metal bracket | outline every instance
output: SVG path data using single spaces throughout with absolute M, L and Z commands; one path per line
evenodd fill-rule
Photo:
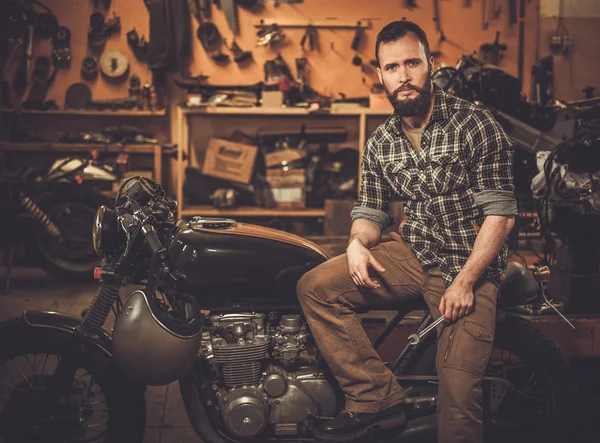
M 267 27 L 272 25 L 276 25 L 280 27 L 294 27 L 305 28 L 309 26 L 316 28 L 350 28 L 354 29 L 359 28 L 370 28 L 370 21 L 366 20 L 360 20 L 354 21 L 348 20 L 344 21 L 340 20 L 289 20 L 267 19 L 262 18 L 260 19 L 254 19 L 254 27 Z

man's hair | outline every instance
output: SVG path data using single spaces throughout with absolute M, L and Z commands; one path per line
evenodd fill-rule
M 430 48 L 426 34 L 420 26 L 413 22 L 405 20 L 399 20 L 390 23 L 383 28 L 378 34 L 376 42 L 376 47 L 375 49 L 377 61 L 379 65 L 379 48 L 381 43 L 387 43 L 396 41 L 404 37 L 409 31 L 415 34 L 423 45 L 428 63 L 429 63 L 430 53 Z

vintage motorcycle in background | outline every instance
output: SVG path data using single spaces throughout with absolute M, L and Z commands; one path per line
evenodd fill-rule
M 121 179 L 123 170 L 126 165 L 126 157 L 121 156 L 100 160 L 91 157 L 77 156 L 58 158 L 47 171 L 34 168 L 0 173 L 1 192 L 0 199 L 5 210 L 0 216 L 0 244 L 4 249 L 7 262 L 7 269 L 4 290 L 8 291 L 13 257 L 20 245 L 26 245 L 30 256 L 49 274 L 64 280 L 90 280 L 99 261 L 93 249 L 90 227 L 98 206 L 110 204 L 110 200 L 100 192 L 112 190 L 114 183 Z
M 317 441 L 313 430 L 318 421 L 332 419 L 343 407 L 343 396 L 313 340 L 297 299 L 296 284 L 303 274 L 329 258 L 316 244 L 285 232 L 224 219 L 196 217 L 188 222 L 174 219 L 175 204 L 157 183 L 142 177 L 127 178 L 117 195 L 114 210 L 101 206 L 94 222 L 94 248 L 104 258 L 96 276 L 100 281 L 97 295 L 81 317 L 52 312 L 30 311 L 0 324 L 0 440 L 8 442 L 38 442 L 89 441 L 110 443 L 142 441 L 146 423 L 144 395 L 145 385 L 164 385 L 178 380 L 189 421 L 204 443 L 267 441 Z M 545 270 L 536 268 L 530 273 L 519 264 L 511 264 L 500 292 L 496 333 L 493 349 L 483 383 L 484 415 L 487 441 L 568 442 L 577 414 L 575 379 L 569 362 L 553 340 L 530 322 L 511 312 L 515 306 L 545 300 L 540 282 Z M 406 428 L 378 433 L 376 441 L 435 441 L 437 380 L 435 369 L 435 335 L 425 333 L 432 320 L 427 313 L 409 342 L 389 364 L 403 386 L 413 387 L 406 404 L 408 422 Z M 427 308 L 420 300 L 388 308 L 397 313 L 373 344 L 378 348 L 408 312 Z M 124 284 L 138 285 L 123 303 L 118 293 Z M 112 309 L 117 319 L 111 332 L 102 328 Z

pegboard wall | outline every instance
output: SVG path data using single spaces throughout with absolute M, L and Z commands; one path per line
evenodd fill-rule
M 377 32 L 390 21 L 404 18 L 417 22 L 426 30 L 433 51 L 440 51 L 440 56 L 436 58 L 436 65 L 444 64 L 454 66 L 461 55 L 478 51 L 481 44 L 494 41 L 496 31 L 500 31 L 500 41 L 507 44 L 508 48 L 499 66 L 513 75 L 517 75 L 518 57 L 518 25 L 508 23 L 508 0 L 472 0 L 468 8 L 466 0 L 438 0 L 440 25 L 446 38 L 442 42 L 434 21 L 434 0 L 388 0 L 366 2 L 362 0 L 308 0 L 295 4 L 275 3 L 269 0 L 250 11 L 238 6 L 239 34 L 233 36 L 222 10 L 212 5 L 212 20 L 229 44 L 234 38 L 240 47 L 253 52 L 253 62 L 243 68 L 232 62 L 225 66 L 219 66 L 207 55 L 195 34 L 199 22 L 190 15 L 193 37 L 193 54 L 187 69 L 191 75 L 207 74 L 209 84 L 250 84 L 264 79 L 263 63 L 280 54 L 293 69 L 296 57 L 307 56 L 309 84 L 320 93 L 338 96 L 341 92 L 349 97 L 366 96 L 373 82 L 378 82 L 376 72 L 368 63 L 374 56 L 374 48 Z M 110 17 L 115 11 L 121 19 L 121 32 L 108 37 L 104 51 L 118 48 L 129 56 L 131 64 L 130 73 L 138 75 L 144 83 L 151 80 L 151 74 L 146 64 L 137 60 L 127 43 L 126 33 L 135 27 L 139 35 L 148 36 L 149 22 L 148 12 L 142 0 L 112 0 L 109 10 L 103 9 L 104 1 L 82 0 L 43 0 L 57 16 L 61 25 L 67 26 L 71 31 L 72 62 L 70 68 L 59 68 L 54 84 L 50 87 L 46 99 L 54 99 L 62 107 L 66 91 L 71 84 L 83 81 L 80 72 L 82 59 L 91 53 L 87 39 L 90 13 L 99 11 Z M 355 29 L 318 29 L 319 51 L 304 51 L 300 44 L 305 28 L 284 28 L 285 40 L 274 47 L 256 47 L 258 28 L 254 26 L 255 20 L 262 18 L 276 20 L 312 20 L 345 21 L 368 20 L 371 26 L 365 31 L 357 53 L 350 48 Z M 524 91 L 529 91 L 531 65 L 535 61 L 538 36 L 538 0 L 525 0 Z M 100 76 L 95 81 L 85 81 L 91 86 L 93 99 L 127 97 L 128 83 L 115 84 L 108 82 Z M 39 54 L 51 55 L 52 44 L 50 39 L 34 39 L 33 57 Z M 482 22 L 482 7 L 485 3 L 488 8 L 489 24 L 485 30 Z M 366 72 L 351 63 L 356 54 L 363 58 Z M 409 3 L 414 3 L 417 7 L 407 8 Z M 172 96 L 174 101 L 180 101 L 181 97 Z

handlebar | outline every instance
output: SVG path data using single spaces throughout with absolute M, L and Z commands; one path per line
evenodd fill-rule
M 162 244 L 158 236 L 154 227 L 150 224 L 146 224 L 141 227 L 141 231 L 145 239 L 150 250 L 154 256 L 158 256 L 163 259 L 166 252 L 166 248 Z

